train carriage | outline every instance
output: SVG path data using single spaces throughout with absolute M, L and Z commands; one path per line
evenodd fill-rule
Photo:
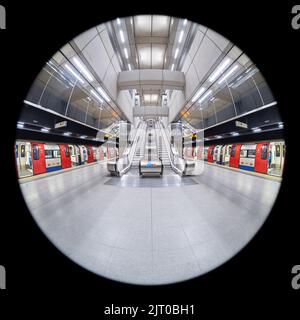
M 44 150 L 45 164 L 46 168 L 46 172 L 54 171 L 62 169 L 62 165 L 60 148 L 58 145 L 54 144 L 43 144 Z
M 239 168 L 244 170 L 253 171 L 257 171 L 255 170 L 256 156 L 256 144 L 243 144 L 240 149 L 240 153 Z

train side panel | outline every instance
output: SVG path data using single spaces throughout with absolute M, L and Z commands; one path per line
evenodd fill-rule
M 43 143 L 31 142 L 32 157 L 33 173 L 34 175 L 37 174 L 45 173 L 46 171 L 45 153 L 44 149 L 44 145 Z

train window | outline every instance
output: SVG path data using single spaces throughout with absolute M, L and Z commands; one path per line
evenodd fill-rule
M 247 158 L 247 150 L 244 149 L 240 151 L 240 157 L 243 158 Z
M 49 159 L 53 158 L 52 150 L 45 150 L 45 159 Z
M 25 157 L 25 145 L 21 145 L 21 151 L 20 155 L 21 157 Z
M 236 151 L 236 146 L 232 146 L 231 151 L 231 156 L 234 157 L 235 157 Z
M 58 150 L 53 150 L 53 157 L 55 158 L 59 158 L 60 156 L 60 151 Z
M 39 149 L 37 145 L 35 144 L 33 144 L 33 159 L 35 160 L 39 160 Z
M 253 149 L 249 150 L 248 151 L 248 158 L 255 158 L 256 154 L 256 150 L 255 149 L 251 150 Z
M 276 157 L 280 157 L 280 145 L 276 145 Z
M 90 155 L 90 148 L 87 148 L 88 155 Z
M 65 146 L 65 153 L 66 157 L 69 157 L 70 153 L 69 152 L 69 147 L 67 146 Z
M 261 151 L 261 159 L 263 160 L 267 159 L 268 151 L 268 145 L 264 144 L 263 146 L 262 144 Z

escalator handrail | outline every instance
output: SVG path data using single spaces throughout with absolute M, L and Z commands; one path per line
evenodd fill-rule
M 129 162 L 129 163 L 125 168 L 120 171 L 119 172 L 120 175 L 122 175 L 126 173 L 130 168 L 132 164 L 133 159 L 136 149 L 138 141 L 138 138 L 140 134 L 140 130 L 141 132 L 144 128 L 145 124 L 144 123 L 141 127 L 139 122 L 138 128 L 135 135 L 134 141 L 128 156 Z

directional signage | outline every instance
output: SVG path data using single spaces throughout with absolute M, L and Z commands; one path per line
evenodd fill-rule
M 235 121 L 235 125 L 238 127 L 244 128 L 248 128 L 248 127 L 247 123 L 244 123 L 240 121 Z
M 55 124 L 55 128 L 57 128 L 66 127 L 67 125 L 67 121 L 63 121 Z

